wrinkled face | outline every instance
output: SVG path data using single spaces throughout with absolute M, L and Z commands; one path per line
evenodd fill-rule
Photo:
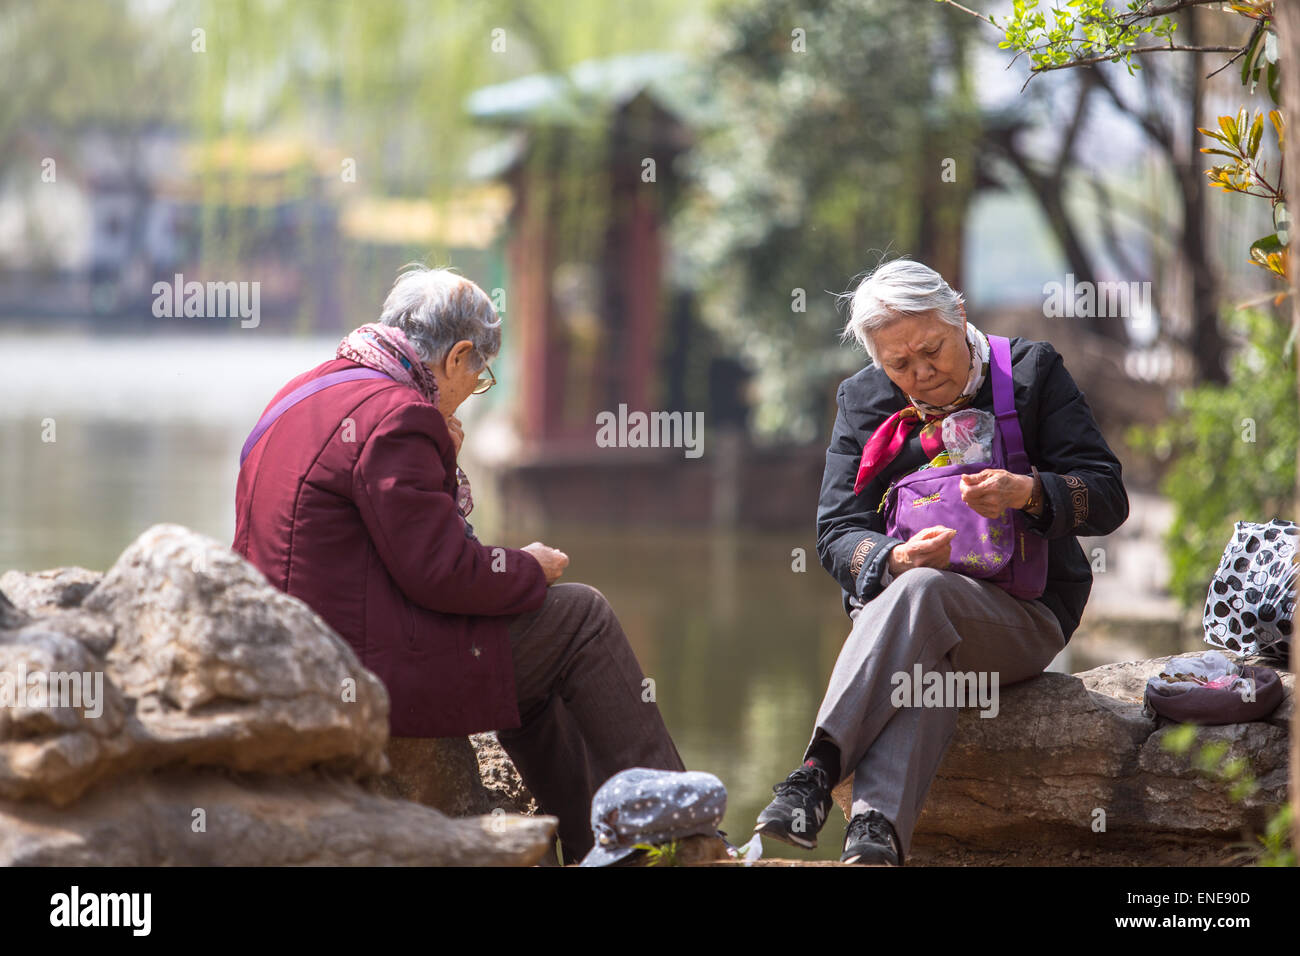
M 966 386 L 970 369 L 970 351 L 966 339 L 964 312 L 962 327 L 957 327 L 945 322 L 932 313 L 900 317 L 874 333 L 872 339 L 878 363 L 892 381 L 909 396 L 932 405 L 943 405 L 954 401 Z
M 470 340 L 462 340 L 454 345 L 442 363 L 433 362 L 427 363 L 434 375 L 439 387 L 439 407 L 445 417 L 453 415 L 461 403 L 479 386 L 481 375 L 487 374 L 480 365 L 481 359 Z

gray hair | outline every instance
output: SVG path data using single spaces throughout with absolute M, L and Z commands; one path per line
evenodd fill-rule
M 396 280 L 384 303 L 379 322 L 400 328 L 424 362 L 441 362 L 457 342 L 467 339 L 474 344 L 480 368 L 497 355 L 501 342 L 501 323 L 492 301 L 484 291 L 471 281 L 449 268 L 430 269 L 418 264 L 411 264 Z
M 945 322 L 958 327 L 963 326 L 962 295 L 954 291 L 936 271 L 921 263 L 904 259 L 897 259 L 881 264 L 864 278 L 853 291 L 840 297 L 851 299 L 849 320 L 842 334 L 841 342 L 853 337 L 866 350 L 874 364 L 877 357 L 871 338 L 873 333 L 903 316 L 932 313 Z

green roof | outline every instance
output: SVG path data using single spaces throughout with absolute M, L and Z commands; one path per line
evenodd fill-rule
M 688 90 L 694 74 L 684 56 L 670 52 L 647 52 L 581 62 L 562 74 L 534 74 L 476 90 L 467 98 L 466 109 L 470 116 L 481 121 L 496 123 L 579 123 L 589 118 L 593 107 L 618 108 L 645 92 L 667 111 L 689 122 L 698 112 L 697 100 Z

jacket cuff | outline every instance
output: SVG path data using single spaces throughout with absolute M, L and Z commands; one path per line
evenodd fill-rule
M 1083 480 L 1073 475 L 1064 475 L 1040 470 L 1039 475 L 1043 484 L 1045 503 L 1044 514 L 1027 525 L 1043 537 L 1050 539 L 1066 536 L 1075 528 L 1085 523 L 1088 516 L 1088 487 Z
M 857 597 L 864 602 L 875 596 L 887 582 L 882 581 L 882 576 L 887 568 L 890 552 L 903 541 L 882 535 L 874 536 L 869 534 L 863 536 L 854 547 L 850 563 L 850 571 L 854 576 L 854 581 Z

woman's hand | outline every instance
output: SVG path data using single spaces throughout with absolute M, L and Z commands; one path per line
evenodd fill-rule
M 521 549 L 531 555 L 541 566 L 545 575 L 548 586 L 554 583 L 562 574 L 564 569 L 569 563 L 569 557 L 563 552 L 538 542 L 534 542 Z
M 891 550 L 888 565 L 889 571 L 896 577 L 908 570 L 917 567 L 932 567 L 943 570 L 948 568 L 950 561 L 951 542 L 956 533 L 955 529 L 942 526 L 934 526 L 918 532 L 906 542 L 896 546 Z
M 961 492 L 963 501 L 981 516 L 992 519 L 1000 517 L 1006 509 L 1020 509 L 1027 503 L 1033 489 L 1034 481 L 1032 476 L 1015 474 L 1002 469 L 986 469 L 976 473 L 961 476 Z
M 445 417 L 453 443 L 456 456 L 458 457 L 463 441 L 464 435 L 462 423 L 455 415 Z

